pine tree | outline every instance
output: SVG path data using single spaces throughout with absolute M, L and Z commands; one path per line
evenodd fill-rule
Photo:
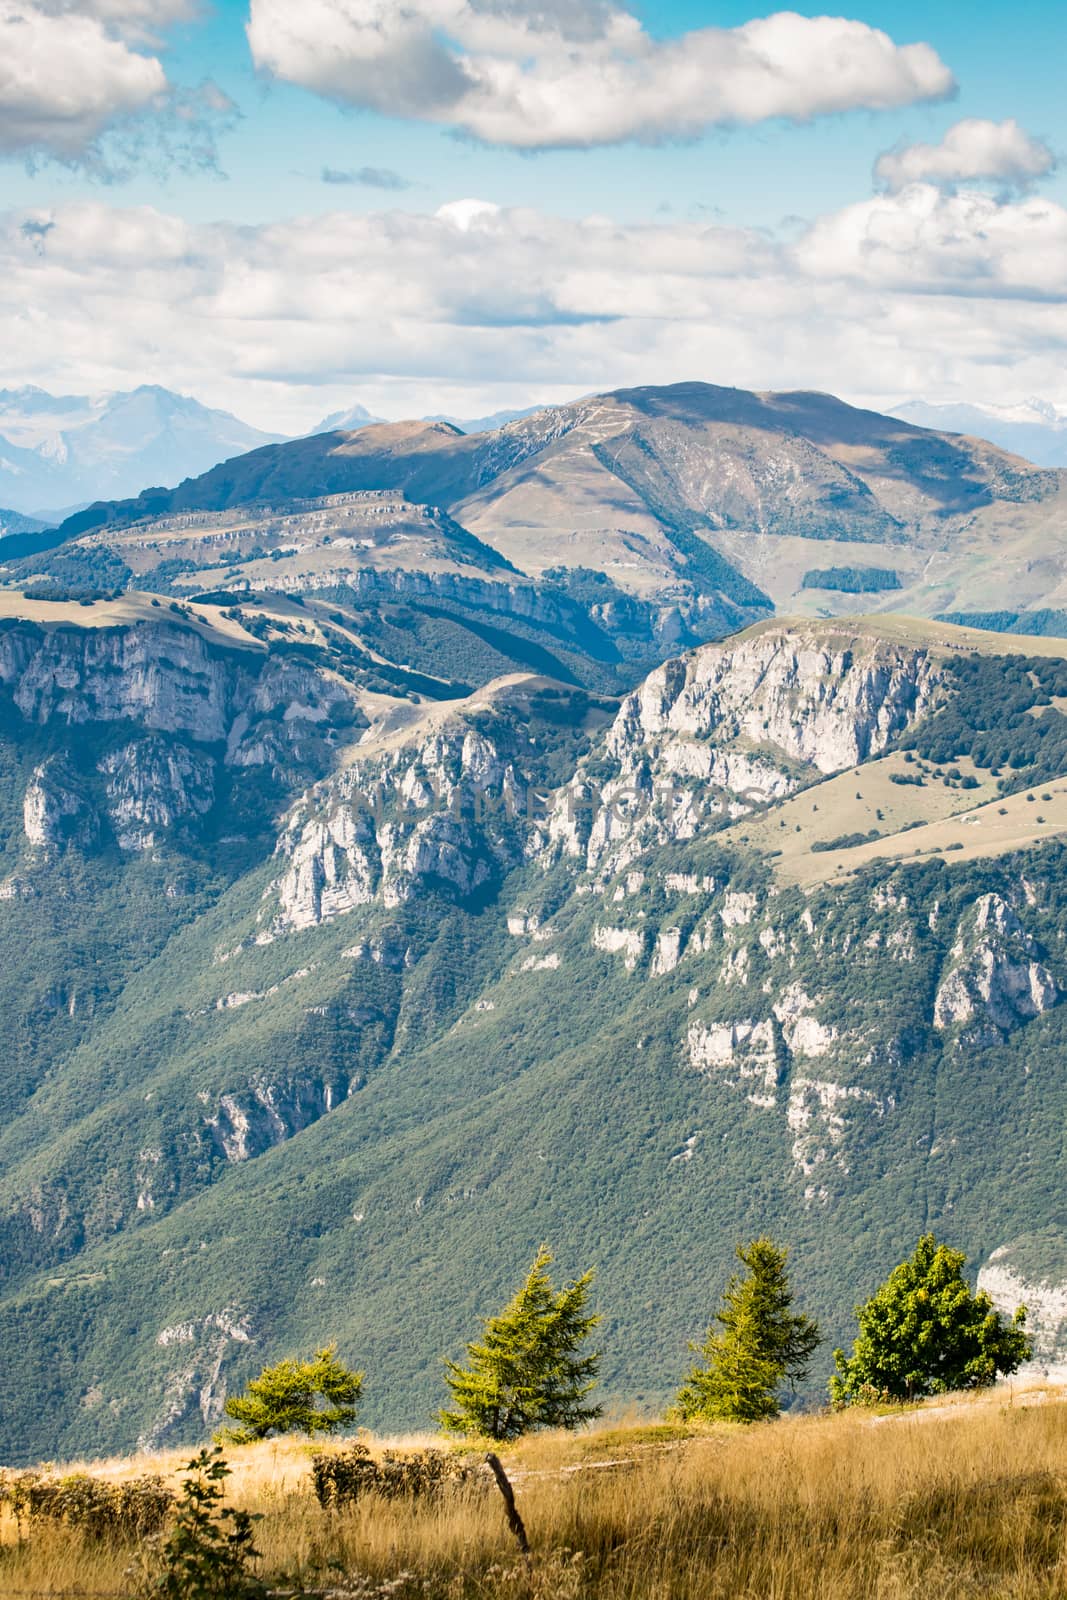
M 224 1430 L 221 1436 L 231 1443 L 244 1444 L 278 1433 L 301 1432 L 312 1435 L 336 1431 L 354 1420 L 363 1385 L 363 1374 L 346 1369 L 337 1359 L 335 1345 L 320 1349 L 310 1361 L 285 1360 L 263 1370 L 260 1375 L 249 1383 L 246 1395 L 227 1400 L 224 1413 L 244 1425 L 238 1429 Z
M 601 1407 L 584 1403 L 595 1384 L 600 1355 L 580 1352 L 600 1316 L 586 1314 L 584 1303 L 595 1273 L 591 1271 L 556 1293 L 547 1274 L 553 1258 L 546 1245 L 541 1247 L 523 1285 L 503 1312 L 486 1320 L 483 1340 L 467 1345 L 468 1367 L 446 1361 L 446 1379 L 454 1404 L 440 1412 L 440 1423 L 448 1431 L 506 1441 L 538 1428 L 559 1427 L 572 1429 L 601 1415 Z
M 689 1374 L 677 1398 L 675 1410 L 683 1419 L 722 1419 L 751 1422 L 779 1415 L 779 1392 L 784 1382 L 794 1383 L 806 1377 L 810 1359 L 820 1340 L 818 1326 L 804 1315 L 792 1312 L 793 1296 L 786 1272 L 787 1250 L 764 1236 L 737 1247 L 736 1255 L 748 1272 L 732 1276 L 703 1346 L 690 1346 L 703 1359 Z
M 834 1353 L 838 1371 L 830 1382 L 831 1400 L 838 1407 L 886 1397 L 900 1400 L 991 1384 L 999 1373 L 1008 1375 L 1030 1356 L 1031 1347 L 1024 1330 L 1026 1308 L 1018 1308 L 1010 1322 L 1000 1316 L 987 1293 L 972 1294 L 963 1274 L 965 1255 L 938 1242 L 933 1234 L 922 1235 L 911 1258 L 898 1266 L 870 1300 L 856 1310 L 860 1330 L 850 1359 L 840 1349 Z

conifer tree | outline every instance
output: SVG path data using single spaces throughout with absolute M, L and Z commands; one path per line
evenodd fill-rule
M 933 1234 L 922 1235 L 911 1258 L 897 1267 L 866 1304 L 857 1308 L 859 1331 L 850 1359 L 840 1349 L 834 1353 L 838 1371 L 830 1381 L 832 1403 L 839 1407 L 886 1398 L 901 1400 L 991 1384 L 999 1373 L 1008 1375 L 1032 1354 L 1024 1329 L 1026 1310 L 1020 1306 L 1009 1321 L 1000 1315 L 985 1292 L 973 1294 L 963 1275 L 964 1254 L 938 1242 Z
M 584 1403 L 595 1384 L 600 1355 L 581 1350 L 600 1317 L 585 1313 L 586 1296 L 594 1277 L 592 1270 L 556 1293 L 547 1272 L 553 1258 L 547 1246 L 541 1247 L 521 1288 L 501 1314 L 486 1320 L 482 1340 L 467 1345 L 468 1366 L 446 1361 L 446 1378 L 453 1404 L 440 1412 L 440 1424 L 448 1431 L 506 1441 L 541 1427 L 574 1428 L 601 1415 L 601 1407 Z
M 223 1430 L 221 1436 L 231 1443 L 242 1444 L 280 1433 L 301 1432 L 312 1435 L 332 1432 L 354 1421 L 363 1383 L 363 1373 L 347 1370 L 336 1357 L 336 1346 L 321 1348 L 309 1362 L 286 1359 L 262 1371 L 259 1377 L 249 1382 L 246 1395 L 228 1399 L 224 1413 L 244 1425 L 240 1428 Z
M 736 1255 L 748 1273 L 733 1275 L 703 1345 L 690 1347 L 703 1358 L 689 1373 L 676 1401 L 675 1412 L 684 1419 L 755 1421 L 777 1416 L 780 1409 L 779 1393 L 784 1382 L 794 1383 L 806 1377 L 810 1359 L 821 1338 L 816 1323 L 792 1310 L 793 1298 L 786 1271 L 787 1250 L 764 1236 L 737 1247 Z

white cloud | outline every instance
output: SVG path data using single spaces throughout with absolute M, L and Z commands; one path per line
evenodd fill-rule
M 579 220 L 460 201 L 433 215 L 405 212 L 331 213 L 256 227 L 200 225 L 148 208 L 115 209 L 96 202 L 0 216 L 0 385 L 32 381 L 63 390 L 98 390 L 157 380 L 267 424 L 295 428 L 354 396 L 386 416 L 450 410 L 463 414 L 622 384 L 697 378 L 759 388 L 817 387 L 883 403 L 912 391 L 960 392 L 994 402 L 1008 389 L 1067 401 L 1067 209 L 1033 198 L 1016 203 L 916 186 L 845 209 L 788 238 L 717 224 L 622 225 L 601 217 Z
M 198 15 L 197 0 L 0 0 L 0 158 L 21 158 L 32 167 L 49 159 L 80 167 L 105 180 L 125 177 L 133 166 L 154 171 L 175 165 L 187 169 L 215 167 L 215 136 L 237 116 L 235 105 L 210 81 L 190 89 L 171 86 L 158 55 L 158 31 Z
M 157 40 L 161 33 L 178 23 L 193 20 L 201 14 L 199 0 L 36 0 L 36 9 L 53 16 L 87 16 L 97 19 L 117 35 L 129 41 Z
M 927 43 L 898 46 L 886 33 L 855 20 L 781 12 L 732 29 L 703 28 L 675 40 L 653 40 L 630 13 L 597 0 L 534 5 L 528 0 L 308 0 L 252 0 L 247 32 L 254 61 L 262 70 L 347 105 L 448 124 L 480 140 L 529 149 L 695 137 L 710 127 L 812 117 L 860 108 L 881 109 L 948 97 L 956 88 L 950 71 Z
M 1054 170 L 1057 160 L 1047 143 L 1029 136 L 1014 118 L 998 123 L 983 119 L 963 119 L 952 126 L 937 145 L 918 143 L 881 154 L 875 165 L 875 181 L 894 194 L 913 183 L 931 183 L 949 187 L 970 181 L 993 180 L 1009 188 L 1025 189 Z
M 917 293 L 1067 303 L 1067 209 L 1037 196 L 1007 204 L 976 190 L 946 194 L 933 185 L 913 185 L 897 195 L 876 197 L 819 220 L 796 246 L 797 263 L 807 274 L 822 278 L 852 278 L 876 287 Z
M 115 119 L 143 110 L 167 90 L 165 74 L 159 59 L 135 53 L 122 41 L 111 36 L 97 17 L 81 14 L 58 15 L 14 0 L 0 0 L 0 154 L 51 154 L 67 160 L 80 156 Z

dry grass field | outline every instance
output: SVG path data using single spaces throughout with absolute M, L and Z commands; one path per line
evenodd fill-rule
M 261 1575 L 278 1594 L 478 1600 L 910 1600 L 940 1597 L 1060 1600 L 1067 1592 L 1067 1403 L 1056 1393 L 999 1389 L 976 1403 L 930 1405 L 895 1414 L 824 1416 L 685 1434 L 662 1426 L 619 1426 L 572 1437 L 544 1434 L 503 1453 L 533 1550 L 528 1560 L 519 1555 L 494 1488 L 434 1503 L 363 1500 L 346 1512 L 321 1512 L 310 1490 L 308 1445 L 291 1440 L 232 1450 L 231 1501 L 263 1514 L 257 1528 Z M 93 1544 L 65 1529 L 33 1529 L 21 1541 L 9 1517 L 1 1529 L 0 1596 L 124 1596 L 135 1592 L 138 1550 Z M 181 1456 L 95 1464 L 91 1470 L 111 1477 L 149 1471 L 176 1474 Z M 394 1447 L 429 1441 L 388 1441 Z

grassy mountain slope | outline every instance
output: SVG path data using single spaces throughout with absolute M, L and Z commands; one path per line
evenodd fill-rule
M 680 612 L 679 648 L 742 625 L 762 606 L 821 614 L 869 609 L 864 594 L 811 588 L 804 580 L 812 572 L 863 567 L 894 574 L 897 586 L 880 605 L 919 614 L 989 610 L 999 602 L 1008 573 L 1020 610 L 1055 604 L 1067 567 L 1063 538 L 1064 478 L 977 439 L 936 432 L 811 393 L 763 394 L 699 383 L 623 390 L 532 413 L 491 431 L 467 436 L 446 423 L 395 423 L 324 434 L 250 452 L 170 491 L 148 490 L 136 500 L 91 507 L 63 525 L 67 542 L 97 530 L 93 545 L 111 550 L 156 539 L 179 519 L 206 513 L 274 548 L 280 505 L 369 492 L 401 497 L 410 506 L 438 506 L 491 551 L 533 580 L 591 569 L 612 583 L 615 610 L 628 599 Z M 300 557 L 274 575 L 285 586 L 311 587 L 318 559 Z M 421 552 L 394 550 L 386 565 L 419 567 Z M 383 557 L 359 554 L 356 567 L 378 567 Z M 244 581 L 248 573 L 222 575 L 224 588 Z M 124 541 L 116 530 L 136 524 L 141 531 Z

